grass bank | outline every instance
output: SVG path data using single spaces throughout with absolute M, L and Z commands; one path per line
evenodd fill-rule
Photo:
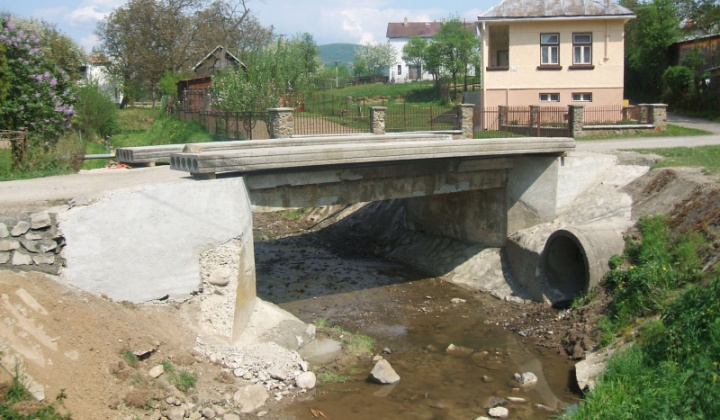
M 696 233 L 674 237 L 662 216 L 642 218 L 638 224 L 641 239 L 628 240 L 625 253 L 611 260 L 612 269 L 602 284 L 611 293 L 612 301 L 605 315 L 598 324 L 602 344 L 607 344 L 617 338 L 635 339 L 635 343 L 629 350 L 619 353 L 611 359 L 595 390 L 586 395 L 576 412 L 562 418 L 569 419 L 627 419 L 720 418 L 720 387 L 718 383 L 720 356 L 720 277 L 715 268 L 703 270 L 704 259 L 713 248 L 704 237 Z
M 624 134 L 597 136 L 588 136 L 575 139 L 578 141 L 599 140 L 608 140 L 630 138 L 664 137 L 690 136 L 707 135 L 711 135 L 712 133 L 702 130 L 683 127 L 671 124 L 667 124 L 667 129 L 663 132 L 652 132 L 646 133 Z
M 681 147 L 675 148 L 653 149 L 648 149 L 638 150 L 641 152 L 657 154 L 664 158 L 656 163 L 652 168 L 657 168 L 677 166 L 700 167 L 704 168 L 705 172 L 714 174 L 720 172 L 720 146 L 697 146 L 699 147 L 687 148 Z

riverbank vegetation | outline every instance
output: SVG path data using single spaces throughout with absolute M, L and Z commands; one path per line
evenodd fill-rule
M 668 225 L 668 220 L 661 215 L 641 219 L 638 224 L 638 239 L 628 239 L 625 253 L 611 260 L 611 272 L 606 276 L 603 285 L 612 296 L 612 301 L 598 325 L 601 345 L 607 345 L 618 339 L 636 342 L 628 349 L 615 354 L 594 390 L 586 395 L 578 410 L 565 419 L 720 418 L 720 388 L 717 381 L 720 374 L 720 277 L 716 266 L 705 267 L 713 248 L 705 237 L 696 232 L 684 235 L 673 235 Z

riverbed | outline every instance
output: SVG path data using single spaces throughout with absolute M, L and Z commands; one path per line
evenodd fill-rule
M 321 322 L 372 337 L 375 341 L 373 354 L 336 362 L 334 369 L 347 376 L 344 382 L 322 382 L 287 408 L 296 419 L 315 418 L 311 410 L 317 410 L 331 419 L 472 419 L 487 414 L 490 406 L 503 403 L 513 419 L 551 418 L 577 401 L 578 396 L 574 391 L 574 363 L 563 354 L 536 345 L 535 338 L 526 338 L 503 328 L 503 314 L 514 319 L 533 316 L 531 311 L 520 313 L 522 306 L 505 302 L 483 293 L 468 290 L 439 278 L 428 277 L 418 270 L 385 259 L 373 252 L 373 241 L 343 234 L 340 229 L 330 227 L 289 236 L 272 238 L 262 232 L 256 232 L 256 261 L 258 296 L 279 305 L 306 322 Z M 373 365 L 372 356 L 382 356 L 390 362 L 402 379 L 394 385 L 379 385 L 367 380 Z M 537 384 L 529 388 L 521 388 L 513 375 L 531 372 L 539 378 Z M 310 368 L 318 372 L 329 367 L 325 364 L 317 363 Z

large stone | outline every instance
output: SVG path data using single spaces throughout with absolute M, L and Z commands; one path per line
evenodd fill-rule
M 30 225 L 31 229 L 40 229 L 45 228 L 51 226 L 52 222 L 49 213 L 46 211 L 42 211 L 37 213 L 31 214 L 30 219 Z
M 234 395 L 233 399 L 235 404 L 242 413 L 249 413 L 254 411 L 263 406 L 269 395 L 264 386 L 260 384 L 255 384 L 240 388 Z
M 509 411 L 507 408 L 501 407 L 496 407 L 489 409 L 488 413 L 490 417 L 497 418 L 507 418 L 509 415 Z
M 37 265 L 51 265 L 55 263 L 55 255 L 53 254 L 42 254 L 40 255 L 33 255 L 32 258 L 33 262 Z
M 297 376 L 296 381 L 296 387 L 303 389 L 311 389 L 315 387 L 316 383 L 316 375 L 312 372 L 304 372 Z
M 376 382 L 382 384 L 392 384 L 397 382 L 401 379 L 399 375 L 395 372 L 390 363 L 387 360 L 383 359 L 376 362 L 374 367 L 370 374 L 371 379 Z
M 53 240 L 49 239 L 39 240 L 40 241 L 25 240 L 21 239 L 21 242 L 24 248 L 31 252 L 40 254 L 48 252 L 53 250 L 57 248 L 57 243 Z
M 233 275 L 233 270 L 229 267 L 226 266 L 215 269 L 211 274 L 207 282 L 212 285 L 223 287 L 229 284 L 232 279 Z
M 12 239 L 0 239 L 0 251 L 10 251 L 15 250 L 20 248 L 20 242 L 16 240 Z
M 538 380 L 537 376 L 531 372 L 527 372 L 519 375 L 517 372 L 514 376 L 516 380 L 517 380 L 521 387 L 526 388 L 532 388 L 537 384 Z
M 7 238 L 10 234 L 5 223 L 0 223 L 0 238 Z
M 12 265 L 32 265 L 33 261 L 30 255 L 18 251 L 14 251 L 12 257 Z
M 460 346 L 456 346 L 453 344 L 451 344 L 447 347 L 446 352 L 447 354 L 455 356 L 467 356 L 473 353 L 474 351 L 473 349 L 466 347 Z
M 12 236 L 16 237 L 24 234 L 30 230 L 30 225 L 28 222 L 24 221 L 19 221 L 13 228 L 10 232 Z
M 10 260 L 11 254 L 10 252 L 0 252 L 0 264 L 4 264 L 8 262 Z

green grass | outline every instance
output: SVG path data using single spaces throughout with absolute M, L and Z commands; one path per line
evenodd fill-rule
M 630 349 L 614 356 L 594 391 L 586 395 L 577 412 L 562 418 L 574 419 L 687 419 L 720 418 L 720 385 L 717 381 L 720 373 L 720 273 L 702 271 L 704 258 L 711 250 L 705 239 L 698 234 L 674 237 L 670 234 L 664 218 L 656 216 L 641 219 L 638 224 L 642 236 L 640 240 L 628 241 L 625 254 L 611 259 L 611 271 L 604 282 L 613 299 L 606 315 L 597 325 L 601 344 L 607 344 L 618 334 L 627 334 L 632 327 L 640 325 L 635 344 Z M 649 318 L 659 314 L 659 319 Z
M 606 140 L 630 138 L 662 137 L 690 136 L 707 135 L 713 134 L 703 130 L 701 130 L 683 127 L 670 124 L 667 124 L 667 129 L 663 132 L 649 132 L 630 134 L 604 135 L 605 136 L 590 136 L 577 138 L 576 141 L 599 140 Z
M 0 388 L 0 419 L 7 420 L 23 420 L 28 419 L 51 420 L 68 420 L 72 418 L 70 413 L 63 414 L 59 410 L 63 403 L 63 399 L 67 397 L 63 388 L 56 397 L 55 401 L 38 403 L 19 379 L 20 376 L 17 368 L 10 383 Z
M 108 153 L 107 147 L 95 142 L 87 142 L 85 150 L 85 155 L 92 154 L 104 154 Z M 86 170 L 97 169 L 105 167 L 109 159 L 88 159 L 83 162 L 82 169 Z
M 203 126 L 193 121 L 182 121 L 174 117 L 159 116 L 148 130 L 139 132 L 125 132 L 111 137 L 107 142 L 112 146 L 116 148 L 121 147 L 127 147 L 174 144 L 215 141 L 215 137 L 206 131 Z
M 305 208 L 297 208 L 295 209 L 283 211 L 283 216 L 288 220 L 297 220 L 301 218 L 307 211 L 307 209 Z
M 195 386 L 198 376 L 196 373 L 183 370 L 179 370 L 174 367 L 171 362 L 164 360 L 161 363 L 171 383 L 180 391 L 184 393 Z
M 130 366 L 133 367 L 137 367 L 139 361 L 136 355 L 130 350 L 125 350 L 121 355 L 122 359 Z
M 641 152 L 657 154 L 664 158 L 652 166 L 656 168 L 679 166 L 700 167 L 704 168 L 707 173 L 718 173 L 720 170 L 720 146 L 698 146 L 700 147 L 687 148 L 683 147 L 659 149 L 640 149 Z

